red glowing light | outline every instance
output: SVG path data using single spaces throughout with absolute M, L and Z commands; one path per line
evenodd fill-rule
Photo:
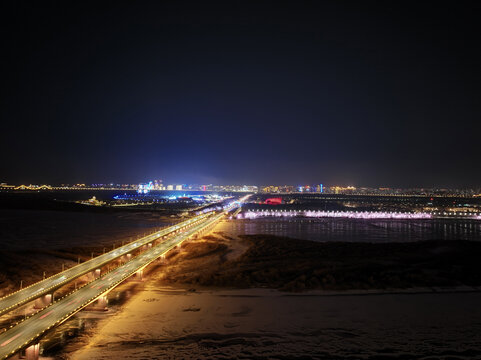
M 277 205 L 282 204 L 282 198 L 269 198 L 265 200 L 265 204 L 273 205 Z

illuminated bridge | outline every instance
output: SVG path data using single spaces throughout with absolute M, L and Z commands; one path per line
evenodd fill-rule
M 249 210 L 237 215 L 237 219 L 252 219 L 260 217 L 304 217 L 327 218 L 342 218 L 365 219 L 423 219 L 446 218 L 459 218 L 466 219 L 481 220 L 481 216 L 479 213 L 465 212 L 406 212 L 360 211 L 328 211 L 306 210 L 281 210 Z
M 232 211 L 236 210 L 248 196 L 238 201 L 233 202 L 227 206 L 218 214 L 210 213 L 197 216 L 189 220 L 158 232 L 104 255 L 100 256 L 81 265 L 87 264 L 85 269 L 76 271 L 72 274 L 66 271 L 49 278 L 2 299 L 3 303 L 8 305 L 2 312 L 10 310 L 19 305 L 5 302 L 17 293 L 17 302 L 22 303 L 42 298 L 42 294 L 50 293 L 55 288 L 77 277 L 79 273 L 85 273 L 99 267 L 101 263 L 108 261 L 105 256 L 118 257 L 128 253 L 135 247 L 143 246 L 144 251 L 135 257 L 129 257 L 125 263 L 96 278 L 82 287 L 51 303 L 47 302 L 42 309 L 28 317 L 0 335 L 0 359 L 7 359 L 25 348 L 25 355 L 28 360 L 39 359 L 39 338 L 50 329 L 62 323 L 82 309 L 97 301 L 97 306 L 105 307 L 107 303 L 106 296 L 111 290 L 133 275 L 142 275 L 143 269 L 157 259 L 163 259 L 168 251 L 179 246 L 185 241 L 211 228 Z M 79 265 L 69 270 L 81 267 Z M 162 236 L 169 233 L 168 237 Z
M 125 260 L 132 252 L 140 249 L 152 241 L 180 231 L 198 223 L 207 217 L 209 214 L 203 214 L 159 231 L 120 247 L 69 269 L 10 294 L 0 299 L 0 315 L 33 300 L 48 296 L 42 300 L 44 301 L 53 299 L 53 292 L 64 285 L 88 273 L 93 272 L 105 265 L 117 259 Z

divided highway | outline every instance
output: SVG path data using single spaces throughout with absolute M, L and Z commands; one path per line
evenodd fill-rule
M 69 282 L 74 280 L 79 277 L 97 269 L 110 262 L 139 248 L 161 237 L 169 234 L 187 226 L 192 226 L 211 215 L 207 213 L 197 216 L 139 239 L 85 262 L 17 291 L 6 296 L 0 299 L 0 315 L 44 295 L 48 294 Z
M 0 359 L 6 359 L 35 341 L 48 330 L 58 325 L 100 297 L 106 294 L 116 286 L 166 253 L 200 231 L 216 223 L 226 215 L 227 211 L 218 214 L 202 217 L 202 221 L 197 223 L 184 232 L 163 241 L 124 264 L 105 274 L 40 311 L 0 335 Z

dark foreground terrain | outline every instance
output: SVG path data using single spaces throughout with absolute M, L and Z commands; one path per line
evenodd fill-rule
M 391 289 L 395 288 L 481 286 L 481 243 L 472 241 L 424 241 L 408 243 L 386 243 L 382 244 L 360 243 L 323 243 L 264 235 L 246 235 L 236 239 L 217 233 L 217 235 L 186 244 L 183 251 L 172 256 L 165 277 L 166 283 L 175 283 L 206 286 L 223 286 L 239 288 L 262 287 L 274 288 L 284 291 L 300 291 L 317 289 L 332 290 L 363 289 Z M 244 251 L 240 256 L 230 259 L 228 254 L 243 245 Z
M 426 360 L 481 359 L 481 312 L 479 308 L 481 293 L 473 287 L 430 292 L 426 287 L 433 286 L 432 290 L 441 290 L 440 286 L 479 285 L 479 259 L 481 244 L 467 241 L 433 241 L 383 244 L 321 243 L 268 236 L 231 237 L 217 231 L 214 235 L 185 244 L 179 252 L 171 254 L 165 263 L 153 267 L 140 291 L 133 295 L 118 312 L 102 319 L 81 338 L 67 346 L 60 358 L 69 360 L 150 359 L 339 359 L 409 359 Z M 424 289 L 390 290 L 396 288 L 409 288 L 421 285 Z M 300 292 L 308 289 L 325 289 L 333 291 Z M 362 289 L 349 292 L 343 289 Z M 275 291 L 269 287 L 288 291 Z

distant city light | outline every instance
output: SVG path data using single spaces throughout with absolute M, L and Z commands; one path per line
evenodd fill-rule
M 146 194 L 150 192 L 153 188 L 153 182 L 151 181 L 148 183 L 142 183 L 138 185 L 138 190 L 136 191 L 140 194 Z

